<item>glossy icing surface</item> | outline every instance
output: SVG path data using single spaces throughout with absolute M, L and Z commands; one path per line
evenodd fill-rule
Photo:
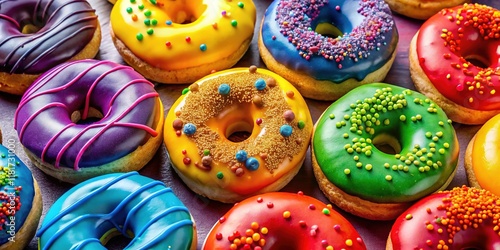
M 0 203 L 2 207 L 0 210 L 0 219 L 1 223 L 0 232 L 0 246 L 7 242 L 16 240 L 15 235 L 24 224 L 26 219 L 32 208 L 35 193 L 32 173 L 29 169 L 16 155 L 16 150 L 21 150 L 16 148 L 14 142 L 8 140 L 4 143 L 8 146 L 0 145 Z
M 244 41 L 252 38 L 256 17 L 256 10 L 252 0 L 228 1 L 203 0 L 179 1 L 117 0 L 111 12 L 111 27 L 115 35 L 138 57 L 152 66 L 167 70 L 174 70 L 198 66 L 203 64 L 215 62 L 230 55 L 240 47 Z
M 500 213 L 500 198 L 484 190 L 480 190 L 463 186 L 454 188 L 452 191 L 444 191 L 440 193 L 431 195 L 419 201 L 410 208 L 397 219 L 394 224 L 391 233 L 391 240 L 393 245 L 393 249 L 479 249 L 492 250 L 500 248 L 499 222 L 498 217 Z
M 152 84 L 131 68 L 110 61 L 82 60 L 60 65 L 38 78 L 26 92 L 20 102 L 15 115 L 15 128 L 23 145 L 43 161 L 58 167 L 67 167 L 77 169 L 105 164 L 128 154 L 147 141 L 152 136 L 158 136 L 159 132 L 154 130 L 159 118 L 159 110 L 161 106 L 158 95 Z M 102 118 L 91 117 L 92 108 L 102 113 Z M 72 120 L 72 115 L 76 110 L 81 114 L 81 119 L 77 121 Z
M 381 67 L 388 61 L 395 51 L 398 40 L 398 34 L 389 8 L 385 2 L 372 0 L 364 1 L 345 0 L 337 1 L 320 0 L 316 1 L 297 0 L 291 1 L 275 0 L 266 10 L 261 32 L 262 39 L 266 47 L 276 60 L 291 70 L 302 72 L 318 80 L 327 80 L 338 83 L 351 78 L 362 80 L 370 73 Z M 318 28 L 324 24 L 335 27 L 344 36 L 337 36 L 329 34 L 322 35 Z
M 474 138 L 472 153 L 472 165 L 475 177 L 481 187 L 488 190 L 496 195 L 500 195 L 500 184 L 497 178 L 500 174 L 500 157 L 497 156 L 500 152 L 500 116 L 498 115 L 489 120 L 479 129 Z
M 374 202 L 385 203 L 396 203 L 413 201 L 433 192 L 445 184 L 454 171 L 458 161 L 459 148 L 454 128 L 440 107 L 421 94 L 404 88 L 383 83 L 374 83 L 355 88 L 328 107 L 317 122 L 312 141 L 316 160 L 329 181 L 346 193 Z M 396 141 L 392 147 L 395 152 L 386 152 L 381 149 L 384 144 L 391 145 L 391 141 Z
M 94 10 L 86 0 L 25 0 L 21 1 L 5 0 L 0 0 L 0 71 L 11 73 L 41 74 L 59 64 L 67 61 L 81 51 L 91 40 L 99 24 Z M 40 29 L 33 33 L 23 33 L 23 27 L 32 25 Z
M 190 86 L 190 90 L 179 98 L 172 106 L 166 118 L 164 131 L 165 141 L 170 158 L 174 166 L 185 175 L 197 182 L 205 185 L 219 187 L 241 195 L 251 194 L 271 184 L 302 163 L 307 150 L 312 130 L 312 120 L 306 103 L 297 90 L 286 80 L 270 71 L 263 69 L 255 69 L 254 73 L 249 73 L 249 68 L 234 68 L 234 69 L 217 72 L 201 79 Z M 232 132 L 249 131 L 249 137 L 241 142 L 234 142 L 229 139 Z M 221 86 L 227 87 L 225 92 Z
M 332 209 L 331 205 L 327 205 L 317 199 L 298 193 L 273 192 L 252 197 L 238 203 L 222 217 L 218 221 L 212 229 L 204 243 L 203 249 L 329 249 L 366 249 L 364 242 L 353 226 L 341 215 Z
M 420 29 L 417 39 L 417 52 L 420 65 L 432 84 L 437 88 L 440 93 L 450 100 L 467 108 L 478 110 L 495 110 L 500 109 L 500 98 L 498 89 L 500 85 L 499 61 L 500 55 L 500 33 L 497 27 L 500 23 L 499 17 L 500 11 L 488 6 L 477 4 L 465 4 L 449 9 L 444 9 L 426 21 Z
M 39 249 L 106 249 L 100 242 L 101 237 L 111 230 L 117 230 L 125 236 L 131 235 L 131 240 L 125 249 L 190 249 L 196 241 L 193 237 L 193 227 L 194 223 L 188 210 L 184 205 L 163 182 L 139 175 L 136 171 L 122 174 L 111 174 L 99 176 L 81 183 L 69 190 L 54 203 L 47 213 L 37 234 L 39 238 Z

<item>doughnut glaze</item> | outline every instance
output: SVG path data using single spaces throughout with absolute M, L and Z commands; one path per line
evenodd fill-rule
M 312 120 L 307 106 L 303 98 L 289 82 L 271 71 L 253 67 L 247 68 L 238 68 L 217 72 L 199 80 L 189 87 L 184 93 L 172 106 L 166 118 L 164 132 L 166 146 L 174 168 L 193 190 L 214 199 L 222 199 L 226 202 L 234 202 L 270 188 L 274 190 L 279 189 L 291 180 L 302 164 L 308 147 L 312 129 Z M 231 141 L 231 134 L 242 131 L 250 134 L 244 141 Z
M 53 166 L 55 171 L 61 168 L 78 170 L 100 166 L 119 160 L 145 145 L 152 139 L 159 138 L 156 149 L 161 142 L 161 135 L 163 124 L 163 109 L 158 94 L 151 83 L 131 68 L 108 61 L 82 60 L 62 64 L 41 76 L 26 92 L 20 102 L 15 114 L 15 127 L 21 142 L 36 162 L 47 163 Z
M 0 0 L 0 71 L 11 73 L 40 74 L 59 64 L 67 61 L 80 52 L 92 39 L 99 25 L 95 11 L 87 1 L 83 0 L 26 0 L 20 1 Z M 41 29 L 31 34 L 22 33 L 24 27 L 30 25 Z
M 139 0 L 133 1 L 117 0 L 111 12 L 111 26 L 114 37 L 122 42 L 128 50 L 151 67 L 170 72 L 200 67 L 204 65 L 213 65 L 232 56 L 236 53 L 243 55 L 253 35 L 256 16 L 256 8 L 251 0 L 232 1 L 208 0 L 178 1 L 159 1 Z M 191 72 L 196 78 L 188 76 L 172 78 L 170 83 L 190 83 L 210 73 L 210 70 L 221 70 L 226 68 L 213 68 L 199 76 L 200 72 Z M 136 69 L 147 77 L 157 81 L 164 82 L 141 66 Z
M 329 181 L 345 192 L 363 199 L 378 203 L 397 203 L 414 201 L 437 190 L 448 183 L 450 177 L 454 174 L 458 160 L 459 147 L 454 128 L 442 110 L 425 96 L 417 92 L 397 86 L 381 83 L 374 83 L 361 86 L 353 90 L 327 108 L 316 124 L 312 141 L 314 156 L 323 173 Z M 376 146 L 390 143 L 398 145 L 393 147 L 396 153 L 386 153 Z M 394 138 L 397 142 L 391 142 L 390 137 Z
M 272 192 L 248 198 L 237 204 L 216 222 L 206 239 L 202 249 L 296 249 L 366 249 L 364 242 L 355 229 L 344 217 L 332 209 L 332 205 L 327 205 L 317 199 L 304 195 L 300 192 L 297 194 L 281 192 Z
M 0 220 L 3 224 L 0 228 L 0 249 L 22 249 L 23 242 L 27 245 L 35 233 L 41 213 L 41 195 L 35 198 L 35 189 L 38 188 L 30 170 L 17 156 L 14 142 L 9 139 L 5 144 L 10 148 L 0 145 L 0 202 L 5 209 L 0 209 Z M 36 204 L 39 206 L 39 210 L 30 215 Z M 30 228 L 24 228 L 22 227 L 31 224 Z M 20 239 L 25 236 L 24 240 Z
M 420 29 L 416 38 L 416 49 L 418 62 L 426 76 L 435 88 L 445 97 L 458 105 L 474 110 L 487 111 L 500 109 L 500 98 L 498 89 L 500 84 L 499 71 L 500 51 L 496 48 L 500 47 L 500 33 L 497 28 L 500 22 L 498 18 L 500 12 L 492 7 L 478 4 L 465 4 L 451 8 L 444 9 L 426 21 Z
M 116 173 L 99 176 L 81 183 L 69 190 L 54 203 L 47 213 L 37 234 L 39 238 L 39 249 L 106 249 L 104 245 L 111 234 L 118 232 L 132 239 L 125 249 L 196 249 L 196 228 L 188 210 L 184 205 L 163 182 L 154 180 L 134 172 L 128 173 Z
M 274 0 L 266 11 L 261 30 L 261 36 L 262 42 L 276 60 L 292 71 L 296 71 L 309 75 L 318 80 L 326 80 L 336 83 L 340 83 L 351 78 L 361 81 L 370 73 L 383 66 L 393 55 L 398 41 L 397 30 L 389 8 L 383 1 L 368 0 L 362 1 L 347 0 L 337 1 L 320 0 L 316 1 L 296 0 L 292 1 Z M 336 31 L 332 33 L 332 29 Z
M 431 195 L 419 201 L 400 216 L 395 222 L 393 226 L 388 240 L 389 244 L 387 249 L 480 249 L 491 250 L 500 248 L 500 237 L 499 230 L 500 226 L 498 218 L 500 211 L 500 198 L 487 191 L 463 186 L 464 187 L 457 187 L 450 191 L 443 191 L 439 193 Z

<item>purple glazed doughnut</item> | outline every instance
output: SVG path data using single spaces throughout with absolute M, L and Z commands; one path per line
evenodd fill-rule
M 153 85 L 130 67 L 108 61 L 88 60 L 80 60 L 59 65 L 38 78 L 23 96 L 15 114 L 15 125 L 20 141 L 33 163 L 44 172 L 62 181 L 76 183 L 102 174 L 114 172 L 127 172 L 141 169 L 153 156 L 162 142 L 163 106 Z
M 83 0 L 0 0 L 0 91 L 14 94 L 21 95 L 38 76 L 59 64 L 72 60 L 91 58 L 95 57 L 99 49 L 101 38 L 101 29 L 95 11 L 87 1 Z

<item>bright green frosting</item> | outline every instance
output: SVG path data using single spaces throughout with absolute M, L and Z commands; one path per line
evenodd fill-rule
M 374 83 L 360 86 L 348 93 L 328 107 L 317 122 L 312 142 L 315 157 L 321 169 L 330 182 L 348 194 L 377 203 L 396 203 L 413 201 L 431 193 L 443 186 L 454 172 L 458 161 L 459 147 L 455 132 L 451 122 L 439 106 L 420 93 L 400 87 L 383 83 Z M 382 151 L 384 143 L 389 144 L 396 152 Z M 393 138 L 392 142 L 386 138 Z
M 133 236 L 130 242 L 125 249 L 175 249 L 179 250 L 190 249 L 196 241 L 193 237 L 194 223 L 188 210 L 183 204 L 163 182 L 154 180 L 134 172 L 109 174 L 93 178 L 79 184 L 68 191 L 51 206 L 37 234 L 39 238 L 39 249 L 105 249 L 100 240 L 115 229 L 126 236 Z

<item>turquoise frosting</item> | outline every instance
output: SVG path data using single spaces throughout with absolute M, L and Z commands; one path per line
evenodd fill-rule
M 0 212 L 0 220 L 5 220 L 0 231 L 0 245 L 1 245 L 9 241 L 16 240 L 16 235 L 18 231 L 24 224 L 28 215 L 31 210 L 35 194 L 32 174 L 30 170 L 15 154 L 15 148 L 7 148 L 0 144 L 0 182 L 0 202 L 4 207 L 7 206 L 7 211 L 12 211 L 17 210 L 14 216 L 6 215 L 5 212 Z M 21 204 L 20 209 L 18 210 L 14 208 L 19 204 L 15 199 L 18 198 Z M 15 190 L 21 187 L 19 191 Z M 9 145 L 14 145 L 13 143 Z
M 49 210 L 37 234 L 39 238 L 39 249 L 106 249 L 99 240 L 114 228 L 126 236 L 132 235 L 131 240 L 125 249 L 190 249 L 193 243 L 194 223 L 188 210 L 184 205 L 164 183 L 141 175 L 135 172 L 127 173 L 114 173 L 93 178 L 79 184 L 68 191 L 55 202 Z

